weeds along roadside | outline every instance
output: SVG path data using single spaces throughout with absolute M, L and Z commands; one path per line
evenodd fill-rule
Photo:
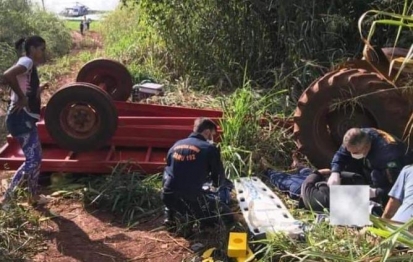
M 305 86 L 305 78 L 315 79 L 313 69 L 318 66 L 310 60 L 303 64 L 297 64 L 294 71 L 289 68 L 281 68 L 273 71 L 273 76 L 276 84 L 273 90 L 259 91 L 256 82 L 241 71 L 242 81 L 240 88 L 227 92 L 221 92 L 221 97 L 215 99 L 210 96 L 205 96 L 204 93 L 214 94 L 212 90 L 217 87 L 203 85 L 189 73 L 183 73 L 179 68 L 171 67 L 174 63 L 165 41 L 147 21 L 147 14 L 134 8 L 130 9 L 125 8 L 112 13 L 104 23 L 106 31 L 102 32 L 105 44 L 107 55 L 121 61 L 126 64 L 132 73 L 136 82 L 146 79 L 153 79 L 166 85 L 168 91 L 165 97 L 153 98 L 147 101 L 170 105 L 188 105 L 196 107 L 207 107 L 222 108 L 225 113 L 225 119 L 221 124 L 224 130 L 224 138 L 220 146 L 227 173 L 231 177 L 253 175 L 257 170 L 257 163 L 254 153 L 266 156 L 284 169 L 291 163 L 290 159 L 286 158 L 294 147 L 289 133 L 285 130 L 272 127 L 260 127 L 257 120 L 264 115 L 277 116 L 290 116 L 293 108 L 287 105 L 285 98 L 293 79 Z M 382 234 L 362 232 L 352 229 L 347 229 L 332 227 L 325 223 L 317 225 L 308 235 L 305 243 L 300 243 L 281 236 L 276 236 L 266 243 L 264 251 L 265 258 L 277 257 L 282 261 L 342 261 L 370 261 L 384 255 L 388 252 L 393 252 L 386 243 L 393 241 L 395 236 L 383 229 Z M 309 222 L 314 220 L 314 214 L 292 210 L 296 218 Z M 385 242 L 374 236 L 384 236 Z M 118 21 L 124 21 L 125 25 L 120 26 Z M 399 256 L 395 261 L 404 261 Z M 127 28 L 134 28 L 133 32 Z
M 65 26 L 63 22 L 53 15 L 34 8 L 26 1 L 0 0 L 0 72 L 4 72 L 8 68 L 16 62 L 17 55 L 14 49 L 14 42 L 20 38 L 36 34 L 40 35 L 47 41 L 48 59 L 57 59 L 69 53 L 71 45 L 71 39 L 69 31 Z M 21 261 L 28 260 L 42 248 L 42 232 L 40 225 L 43 218 L 40 215 L 26 207 L 17 205 L 13 205 L 8 211 L 0 209 L 0 261 Z M 5 103 L 1 102 L 0 111 L 1 115 L 5 112 Z M 3 127 L 0 128 L 3 136 Z M 4 86 L 0 86 L 2 90 Z
M 78 176 L 70 174 L 52 174 L 52 183 L 50 187 L 52 197 L 60 197 L 81 200 L 84 204 L 86 209 L 98 209 L 111 212 L 117 215 L 118 221 L 128 227 L 132 227 L 138 223 L 143 219 L 147 219 L 160 214 L 161 210 L 160 194 L 161 182 L 160 175 L 143 176 L 137 172 L 130 172 L 128 168 L 129 164 L 120 164 L 114 168 L 112 174 L 98 176 L 94 175 L 89 176 L 85 175 Z
M 73 68 L 79 68 L 83 64 L 95 58 L 103 56 L 99 43 L 87 35 L 79 40 L 71 36 L 70 30 L 72 25 L 68 22 L 63 22 L 54 15 L 33 9 L 28 5 L 10 1 L 1 1 L 0 6 L 8 5 L 10 12 L 4 14 L 4 9 L 0 9 L 0 28 L 5 34 L 0 35 L 0 70 L 3 71 L 15 62 L 17 57 L 13 44 L 18 38 L 32 34 L 38 34 L 45 38 L 47 45 L 47 63 L 38 70 L 42 82 L 49 82 L 51 90 L 44 94 L 43 104 L 47 103 L 48 98 L 59 88 L 59 80 L 66 75 L 72 79 L 65 80 L 69 82 L 75 81 L 76 74 L 73 74 Z M 41 228 L 41 222 L 49 219 L 22 205 L 14 205 L 9 211 L 0 210 L 0 261 L 16 261 L 29 260 L 32 256 L 40 251 L 42 247 L 43 232 Z M 76 185 L 66 185 L 65 189 L 69 190 L 71 195 L 76 192 Z M 9 23 L 5 26 L 6 21 L 17 20 L 11 29 Z M 94 203 L 100 204 L 101 197 L 94 196 Z M 92 23 L 91 30 L 98 29 L 99 23 Z M 1 104 L 1 110 L 5 113 L 5 104 Z M 92 193 L 88 192 L 82 195 L 92 197 Z M 105 186 L 109 181 L 102 181 Z
M 48 58 L 53 59 L 69 53 L 71 45 L 70 31 L 65 27 L 64 22 L 59 19 L 54 15 L 35 8 L 27 1 L 2 0 L 0 3 L 0 28 L 2 33 L 0 37 L 1 50 L 0 55 L 0 71 L 2 72 L 15 62 L 16 58 L 16 54 L 14 50 L 14 44 L 19 38 L 29 36 L 35 34 L 42 36 L 47 41 L 47 50 Z
M 43 219 L 39 214 L 28 208 L 23 206 L 17 205 L 14 202 L 8 210 L 0 209 L 0 261 L 21 261 L 28 260 L 42 249 L 44 243 L 42 242 L 43 236 L 42 237 L 43 232 L 40 226 Z
M 228 175 L 232 177 L 255 174 L 256 166 L 253 153 L 258 151 L 272 160 L 280 161 L 279 165 L 284 168 L 290 161 L 281 157 L 293 148 L 288 132 L 270 127 L 261 128 L 257 121 L 264 113 L 281 116 L 290 114 L 285 107 L 285 90 L 289 85 L 279 81 L 278 91 L 257 92 L 254 82 L 244 75 L 242 88 L 216 99 L 209 95 L 200 95 L 199 91 L 195 92 L 194 89 L 200 89 L 190 75 L 180 75 L 178 71 L 168 70 L 171 59 L 162 39 L 157 36 L 155 31 L 144 31 L 146 24 L 133 18 L 126 11 L 117 11 L 118 20 L 110 16 L 102 25 L 106 28 L 103 32 L 106 45 L 109 39 L 114 42 L 103 51 L 105 56 L 115 58 L 128 65 L 136 82 L 150 78 L 160 81 L 165 81 L 170 92 L 163 98 L 152 98 L 158 102 L 170 105 L 190 105 L 196 107 L 223 107 L 227 119 L 220 124 L 224 127 L 225 137 L 220 145 Z M 128 173 L 126 167 L 118 166 L 111 176 L 89 178 L 77 181 L 78 185 L 70 189 L 62 183 L 56 194 L 68 197 L 82 197 L 87 205 L 92 204 L 120 214 L 123 222 L 131 227 L 138 221 L 158 212 L 160 205 L 158 192 L 160 187 L 159 175 L 143 177 L 136 173 Z M 370 251 L 377 242 L 362 237 L 356 241 L 357 232 L 336 230 L 323 224 L 310 235 L 305 246 L 280 236 L 276 236 L 265 246 L 268 257 L 275 255 L 282 256 L 283 261 L 296 261 L 296 257 L 307 257 L 319 261 L 325 259 L 332 261 L 355 261 Z M 49 79 L 55 78 L 55 72 L 65 69 L 80 60 L 85 62 L 98 54 L 93 52 L 80 58 L 71 58 L 56 60 L 57 66 L 50 65 Z M 380 252 L 388 252 L 384 249 L 376 248 L 369 256 L 373 257 Z M 298 218 L 311 219 L 310 214 L 301 214 Z M 282 73 L 277 72 L 278 80 L 283 80 Z M 118 21 L 124 21 L 122 26 L 115 27 Z M 207 87 L 203 93 L 207 93 L 212 89 Z M 134 27 L 133 32 L 127 30 Z

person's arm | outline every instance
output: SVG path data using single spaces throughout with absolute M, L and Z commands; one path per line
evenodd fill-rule
M 19 85 L 17 78 L 17 76 L 23 74 L 29 69 L 24 66 L 25 65 L 16 64 L 7 70 L 3 73 L 3 77 L 5 81 L 16 94 L 20 100 L 21 99 L 25 97 L 25 95 Z
M 324 184 L 319 182 L 325 181 L 325 173 L 322 174 L 318 171 L 314 171 L 305 179 L 301 186 L 301 198 L 300 202 L 302 202 L 303 207 L 309 210 L 321 211 L 325 208 L 329 208 L 329 191 L 328 187 Z M 318 185 L 316 184 L 321 183 Z
M 391 151 L 386 152 L 388 153 L 387 157 L 394 157 L 394 159 L 392 160 L 387 160 L 390 158 L 386 158 L 381 161 L 383 166 L 382 165 L 383 171 L 377 171 L 381 174 L 376 175 L 379 176 L 383 176 L 383 182 L 382 182 L 380 187 L 376 188 L 375 196 L 380 198 L 381 199 L 386 198 L 389 193 L 391 190 L 393 185 L 394 185 L 402 171 L 403 167 L 402 161 L 398 160 L 402 157 L 397 156 L 401 154 L 397 151 L 391 155 Z M 376 170 L 371 171 L 375 173 Z
M 316 171 L 321 175 L 325 177 L 327 177 L 331 175 L 331 170 L 329 169 L 320 169 Z
M 317 170 L 315 170 L 308 176 L 307 177 L 304 181 L 302 185 L 302 186 L 309 185 L 313 186 L 317 183 L 320 182 L 325 181 L 326 178 L 325 177 L 326 174 L 321 172 Z
M 327 182 L 329 186 L 336 185 L 340 185 L 341 183 L 341 178 L 340 174 L 343 170 L 348 162 L 352 159 L 351 155 L 343 145 L 339 148 L 339 149 L 335 154 L 331 163 L 331 174 Z
M 331 172 L 334 173 L 340 173 L 344 168 L 348 162 L 352 159 L 351 155 L 344 146 L 340 146 L 340 147 L 336 153 L 335 154 L 331 163 Z
M 400 174 L 395 183 L 391 189 L 389 193 L 390 198 L 385 208 L 385 210 L 382 216 L 383 218 L 390 219 L 393 217 L 402 203 L 404 198 L 404 188 L 406 173 L 409 169 L 404 168 L 400 173 Z
M 221 157 L 219 149 L 215 146 L 213 146 L 212 148 L 211 146 L 210 156 L 210 160 L 211 178 L 213 183 L 212 186 L 216 188 L 217 188 L 222 185 L 225 179 L 224 169 L 223 164 L 221 160 Z
M 388 174 L 386 169 L 381 170 L 379 169 L 373 169 L 370 174 L 372 187 L 370 189 L 370 199 L 372 199 L 376 198 L 381 200 L 387 202 L 388 197 L 389 193 L 391 190 L 394 183 L 390 183 L 388 178 Z
M 402 202 L 395 198 L 391 197 L 390 198 L 385 208 L 384 212 L 382 216 L 382 218 L 388 219 L 392 219 L 392 218 L 395 214 L 399 208 L 401 206 Z
M 171 165 L 171 158 L 174 151 L 174 149 L 175 145 L 169 149 L 167 153 L 166 160 L 165 158 L 166 162 L 166 165 L 169 166 Z

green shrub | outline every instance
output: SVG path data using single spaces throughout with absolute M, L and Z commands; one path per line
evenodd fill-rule
M 47 53 L 49 58 L 54 58 L 68 53 L 71 46 L 71 38 L 69 30 L 65 27 L 64 22 L 54 15 L 40 10 L 31 6 L 30 2 L 26 0 L 0 0 L 0 47 L 1 51 L 0 60 L 0 71 L 3 72 L 4 70 L 15 62 L 16 57 L 14 51 L 14 42 L 15 42 L 22 37 L 27 37 L 31 35 L 40 35 L 47 41 Z
M 127 4 L 129 9 L 137 10 L 136 15 L 140 21 L 144 21 L 145 27 L 133 27 L 128 29 L 145 36 L 145 32 L 153 32 L 156 27 L 156 35 L 162 37 L 168 53 L 173 54 L 170 58 L 172 75 L 183 76 L 188 75 L 198 84 L 208 84 L 234 88 L 242 86 L 244 68 L 248 69 L 246 73 L 247 78 L 265 87 L 274 87 L 277 83 L 278 75 L 285 75 L 294 72 L 280 88 L 297 85 L 303 88 L 335 63 L 361 53 L 362 43 L 358 35 L 357 20 L 362 13 L 373 7 L 380 6 L 399 10 L 402 4 L 396 1 L 389 3 L 377 0 L 361 1 L 332 1 L 282 0 L 244 1 L 238 0 L 220 1 L 212 0 L 194 1 L 171 0 L 150 1 L 146 0 L 138 1 L 122 1 Z M 384 43 L 391 33 L 384 31 L 378 42 Z M 118 26 L 128 27 L 117 20 Z
M 39 251 L 42 246 L 41 238 L 40 217 L 31 210 L 13 204 L 9 210 L 5 211 L 1 209 L 0 212 L 0 261 L 26 261 Z
M 106 55 L 122 62 L 127 65 L 136 81 L 134 82 L 139 82 L 145 79 L 159 79 L 164 78 L 167 72 L 165 67 L 168 63 L 168 57 L 166 51 L 164 42 L 159 36 L 147 16 L 141 8 L 121 8 L 109 14 L 101 23 L 101 31 L 104 42 Z
M 146 176 L 133 172 L 128 172 L 128 164 L 119 164 L 113 171 L 111 175 L 99 177 L 92 180 L 83 179 L 87 181 L 86 191 L 84 191 L 84 200 L 86 204 L 93 205 L 98 208 L 110 211 L 121 216 L 122 223 L 128 226 L 131 226 L 138 221 L 151 215 L 160 213 L 161 201 L 159 192 L 161 179 L 159 175 Z

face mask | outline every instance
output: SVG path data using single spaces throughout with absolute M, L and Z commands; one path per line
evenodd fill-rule
M 361 159 L 365 156 L 362 154 L 351 154 L 351 156 L 355 159 Z
M 214 144 L 213 135 L 212 136 L 211 134 L 210 139 L 206 140 L 211 144 Z

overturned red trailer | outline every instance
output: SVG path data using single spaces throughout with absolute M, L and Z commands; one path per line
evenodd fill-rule
M 39 134 L 43 150 L 43 156 L 41 170 L 43 172 L 99 173 L 110 173 L 114 167 L 120 163 L 128 163 L 131 170 L 140 171 L 144 173 L 160 173 L 165 165 L 165 158 L 168 150 L 176 140 L 184 138 L 191 132 L 196 116 L 179 116 L 181 114 L 197 115 L 209 117 L 217 121 L 220 119 L 217 116 L 222 112 L 216 111 L 205 112 L 200 110 L 163 106 L 158 108 L 160 115 L 138 116 L 134 117 L 130 116 L 119 116 L 119 125 L 113 137 L 103 146 L 94 150 L 90 151 L 77 152 L 76 150 L 65 149 L 54 141 L 47 130 L 45 123 L 43 118 L 38 124 Z M 0 150 L 0 164 L 3 170 L 9 169 L 14 170 L 18 168 L 24 161 L 24 156 L 17 141 L 8 135 L 7 142 Z M 177 112 L 177 117 L 163 116 L 161 112 Z
M 165 158 L 168 150 L 177 140 L 187 137 L 193 129 L 194 120 L 198 117 L 209 117 L 218 123 L 222 116 L 222 111 L 144 104 L 125 102 L 130 96 L 132 88 L 132 79 L 127 69 L 118 62 L 104 59 L 97 59 L 88 63 L 80 70 L 76 82 L 63 87 L 54 94 L 42 110 L 41 119 L 37 124 L 43 151 L 41 172 L 110 173 L 114 167 L 120 163 L 128 163 L 130 169 L 147 173 L 154 173 L 161 172 L 165 164 Z M 0 170 L 16 170 L 23 162 L 25 158 L 17 141 L 8 135 L 6 144 L 0 149 Z
M 120 163 L 128 163 L 131 170 L 149 174 L 161 172 L 166 163 L 165 159 L 168 150 L 177 140 L 187 137 L 192 131 L 195 119 L 199 117 L 207 117 L 219 124 L 223 116 L 223 111 L 180 107 L 144 104 L 127 102 L 132 92 L 132 77 L 126 68 L 121 64 L 115 61 L 104 59 L 97 59 L 91 61 L 82 67 L 75 82 L 61 88 L 51 97 L 46 106 L 42 110 L 41 119 L 37 124 L 43 151 L 41 172 L 101 173 L 109 173 Z M 0 150 L 0 170 L 15 170 L 24 162 L 24 156 L 17 141 L 8 135 L 7 142 Z M 281 120 L 274 123 L 292 127 L 292 121 L 285 122 Z M 215 141 L 220 142 L 221 128 Z

